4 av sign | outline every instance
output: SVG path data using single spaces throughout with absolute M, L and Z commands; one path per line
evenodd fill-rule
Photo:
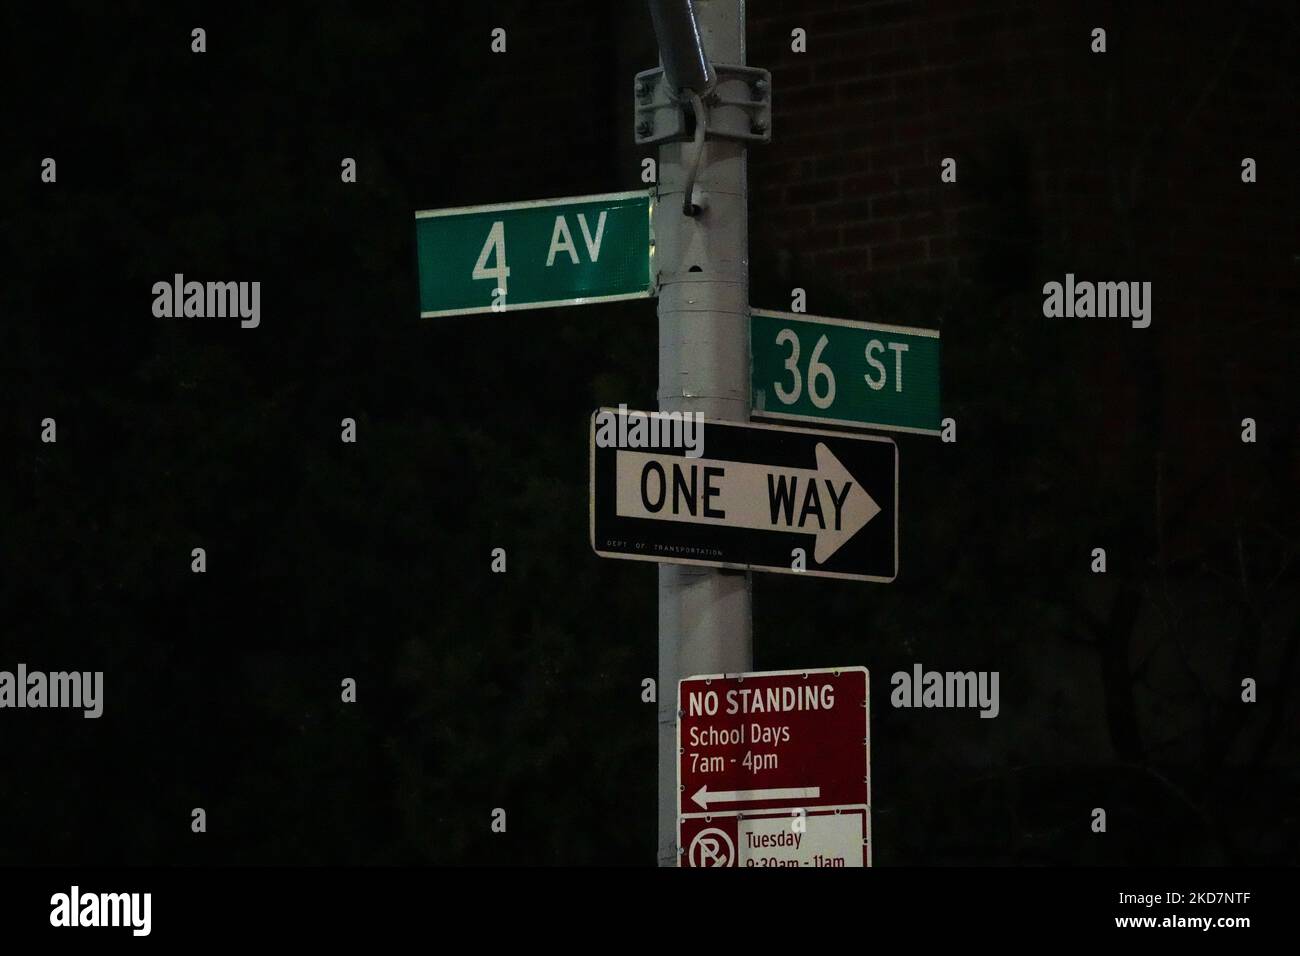
M 594 551 L 606 557 L 705 565 L 887 582 L 897 575 L 897 447 L 889 438 L 710 420 L 701 422 L 701 441 L 691 449 L 647 446 L 637 436 L 666 434 L 669 416 L 661 413 L 600 411 L 593 415 L 591 429 L 591 540 Z M 636 429 L 636 418 L 656 427 Z
M 867 671 L 859 666 L 835 669 L 767 672 L 686 678 L 678 684 L 678 794 L 679 860 L 682 866 L 853 867 L 870 865 L 869 694 Z
M 421 317 L 434 317 L 645 298 L 653 294 L 651 280 L 651 195 L 647 190 L 524 202 L 423 211 L 415 213 Z
M 940 434 L 940 338 L 937 330 L 858 322 L 793 313 L 751 310 L 751 399 L 754 417 L 856 426 L 935 435 Z

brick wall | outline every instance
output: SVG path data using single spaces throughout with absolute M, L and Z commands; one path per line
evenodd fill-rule
M 1285 271 L 1291 268 L 1272 240 L 1286 207 L 1240 189 L 1239 161 L 1246 154 L 1271 160 L 1273 183 L 1284 174 L 1289 91 L 1294 92 L 1295 70 L 1286 68 L 1285 36 L 1294 34 L 1294 19 L 1264 6 L 1215 17 L 1053 1 L 984 3 L 899 0 L 851 4 L 811 0 L 797 4 L 750 4 L 750 61 L 774 72 L 774 142 L 751 153 L 753 247 L 786 247 L 781 273 L 795 284 L 829 283 L 857 302 L 881 279 L 975 277 L 983 262 L 1018 245 L 1037 245 L 1050 257 L 1101 266 L 1148 256 L 1156 267 L 1201 268 L 1216 235 L 1232 235 L 1232 262 Z M 958 184 L 940 183 L 940 160 L 947 155 L 958 159 Z M 1092 27 L 1107 28 L 1108 53 L 1089 51 Z M 791 29 L 807 30 L 807 53 L 791 52 Z M 1263 49 L 1277 54 L 1271 62 L 1236 55 Z M 1233 297 L 1233 282 L 1222 282 L 1216 294 Z

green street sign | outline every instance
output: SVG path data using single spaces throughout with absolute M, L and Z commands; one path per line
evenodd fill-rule
M 643 298 L 653 295 L 651 280 L 651 192 L 649 190 L 415 212 L 421 317 L 473 314 Z
M 940 434 L 940 339 L 938 331 L 755 309 L 751 311 L 751 389 L 752 415 L 756 418 L 817 422 L 934 435 Z

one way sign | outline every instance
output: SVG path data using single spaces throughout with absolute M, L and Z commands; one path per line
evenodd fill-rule
M 702 441 L 665 444 L 669 438 L 690 433 L 671 428 L 664 413 L 602 410 L 593 415 L 591 427 L 591 540 L 594 551 L 607 557 L 773 571 L 884 582 L 892 581 L 897 573 L 897 447 L 891 439 L 784 427 L 714 421 L 702 422 Z M 636 427 L 638 417 L 651 427 Z M 619 427 L 606 427 L 614 416 Z

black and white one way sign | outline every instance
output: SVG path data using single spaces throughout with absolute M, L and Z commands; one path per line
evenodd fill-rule
M 662 413 L 602 410 L 593 415 L 591 427 L 591 538 L 593 550 L 605 557 L 738 568 L 888 582 L 897 575 L 897 446 L 889 438 L 720 421 L 703 421 L 702 441 L 691 447 L 647 447 L 637 434 L 670 435 L 667 426 L 638 429 L 626 420 L 605 428 L 611 419 L 665 419 Z

